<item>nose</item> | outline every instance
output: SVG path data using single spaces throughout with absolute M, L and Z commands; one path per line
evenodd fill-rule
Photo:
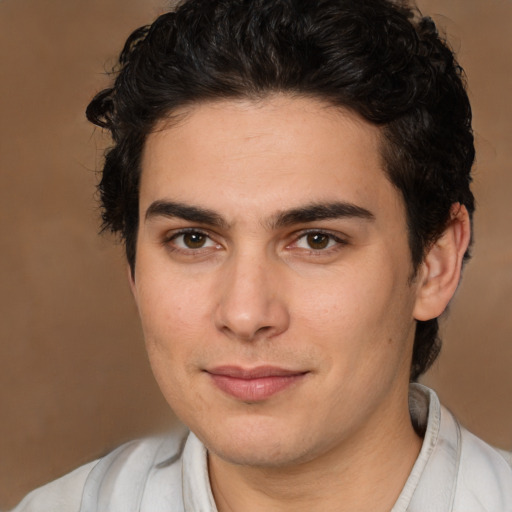
M 232 260 L 223 273 L 218 304 L 215 313 L 215 326 L 230 338 L 245 341 L 252 341 L 271 338 L 280 334 L 288 328 L 290 319 L 285 297 L 283 295 L 282 270 L 277 262 L 268 261 L 262 256 L 240 255 Z

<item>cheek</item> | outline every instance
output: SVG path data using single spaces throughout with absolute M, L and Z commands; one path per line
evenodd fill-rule
M 393 360 L 402 358 L 404 350 L 411 339 L 411 331 L 414 327 L 412 312 L 412 293 L 407 283 L 404 284 L 403 272 L 393 272 L 393 268 L 381 269 L 367 265 L 341 275 L 333 276 L 328 280 L 329 286 L 322 288 L 296 290 L 296 296 L 304 295 L 308 299 L 296 304 L 295 319 L 309 338 L 328 355 L 332 364 L 351 374 L 368 371 L 368 367 L 379 367 L 385 362 L 392 365 Z
M 203 325 L 208 316 L 207 307 L 208 292 L 200 284 L 198 280 L 180 279 L 179 275 L 168 273 L 160 273 L 154 276 L 141 275 L 139 281 L 137 303 L 145 335 L 154 343 L 166 343 L 171 340 L 179 342 L 183 337 L 188 338 Z
M 190 288 L 164 286 L 152 283 L 154 285 L 140 288 L 139 308 L 149 360 L 156 380 L 166 400 L 177 415 L 186 422 L 190 415 L 207 413 L 208 406 L 203 396 L 191 383 L 197 376 L 197 366 L 209 338 L 205 330 L 207 313 L 204 306 L 204 301 L 199 300 Z
M 148 355 L 155 377 L 168 401 L 176 402 L 174 395 L 181 392 L 182 382 L 186 381 L 191 365 L 198 360 L 202 351 L 202 345 L 209 337 L 204 333 L 208 315 L 204 295 L 198 294 L 191 284 L 187 285 L 172 277 L 160 275 L 155 280 L 141 272 L 137 287 L 137 303 L 141 320 Z
M 356 269 L 352 271 L 335 273 L 323 278 L 322 282 L 316 281 L 313 287 L 310 282 L 304 282 L 302 289 L 295 291 L 294 296 L 303 298 L 295 302 L 295 309 L 299 311 L 304 323 L 317 330 L 319 334 L 336 334 L 341 337 L 347 336 L 361 329 L 365 331 L 369 330 L 376 324 L 380 324 L 388 308 L 390 285 L 383 282 L 378 283 L 366 269 Z

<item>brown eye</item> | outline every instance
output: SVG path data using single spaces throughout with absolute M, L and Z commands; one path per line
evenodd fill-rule
M 221 249 L 223 247 L 213 240 L 208 233 L 197 230 L 189 229 L 176 232 L 168 238 L 165 243 L 171 250 L 175 250 L 182 254 L 188 255 L 209 254 L 213 251 Z
M 190 249 L 197 249 L 202 248 L 205 244 L 208 238 L 205 234 L 198 232 L 191 232 L 189 233 L 185 233 L 182 235 L 183 245 Z
M 297 239 L 291 246 L 299 249 L 308 251 L 312 253 L 319 253 L 326 252 L 331 249 L 340 248 L 346 244 L 345 240 L 335 235 L 328 232 L 311 230 L 311 231 L 304 233 L 300 236 Z
M 317 250 L 325 249 L 329 244 L 331 238 L 329 235 L 321 233 L 311 233 L 307 234 L 306 238 L 308 246 L 312 249 Z

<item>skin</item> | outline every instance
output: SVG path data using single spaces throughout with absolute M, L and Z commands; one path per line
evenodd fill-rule
M 192 106 L 174 124 L 164 123 L 147 139 L 142 164 L 137 260 L 131 284 L 141 317 L 152 368 L 168 404 L 208 448 L 210 479 L 219 511 L 390 510 L 406 480 L 422 444 L 410 424 L 407 400 L 410 363 L 416 319 L 432 318 L 446 306 L 457 285 L 462 255 L 470 232 L 464 207 L 455 211 L 450 226 L 426 258 L 414 280 L 402 198 L 382 171 L 380 130 L 354 114 L 312 99 L 279 95 L 255 101 L 220 101 Z M 228 365 L 247 370 L 269 365 L 298 374 L 289 386 L 269 396 L 239 399 L 218 386 L 214 369 Z M 305 218 L 304 211 L 311 213 L 311 205 L 340 205 L 333 218 Z

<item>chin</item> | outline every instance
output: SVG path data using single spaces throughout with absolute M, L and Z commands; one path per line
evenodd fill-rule
M 253 418 L 245 423 L 239 421 L 226 424 L 222 430 L 214 433 L 210 431 L 208 436 L 203 437 L 199 431 L 198 435 L 209 451 L 226 462 L 237 465 L 257 467 L 281 467 L 298 464 L 314 458 L 312 446 L 306 442 L 305 436 L 293 431 L 289 426 L 285 426 L 276 421 L 269 421 L 269 417 L 257 421 Z
M 234 465 L 265 468 L 276 468 L 294 465 L 306 462 L 308 458 L 302 453 L 294 453 L 288 450 L 289 447 L 282 446 L 280 442 L 271 442 L 271 443 L 255 445 L 252 444 L 234 445 L 223 447 L 217 447 L 208 448 L 209 452 L 214 454 L 224 461 Z

